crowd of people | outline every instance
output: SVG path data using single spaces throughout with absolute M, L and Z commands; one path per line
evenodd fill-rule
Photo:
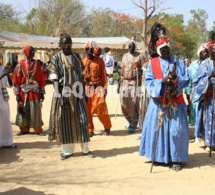
M 184 164 L 188 159 L 189 131 L 188 124 L 195 125 L 195 135 L 197 144 L 203 139 L 207 150 L 211 152 L 215 145 L 214 119 L 215 75 L 215 32 L 211 32 L 209 42 L 200 44 L 197 53 L 199 58 L 188 65 L 177 54 L 171 55 L 170 41 L 168 37 L 166 28 L 161 23 L 155 23 L 151 30 L 151 39 L 148 46 L 150 56 L 147 60 L 141 52 L 137 51 L 135 40 L 131 40 L 128 45 L 128 52 L 123 55 L 120 67 L 114 60 L 110 48 L 106 48 L 103 55 L 102 50 L 94 41 L 89 41 L 84 45 L 85 58 L 81 59 L 80 55 L 72 50 L 72 39 L 69 34 L 61 34 L 59 42 L 60 52 L 56 53 L 46 67 L 49 73 L 49 79 L 53 84 L 54 92 L 51 104 L 48 137 L 48 141 L 57 140 L 61 145 L 61 160 L 69 159 L 74 153 L 75 144 L 80 143 L 83 155 L 94 159 L 95 155 L 89 148 L 89 140 L 95 135 L 94 130 L 93 116 L 95 113 L 105 129 L 100 133 L 105 136 L 111 135 L 112 126 L 106 102 L 106 98 L 108 91 L 108 85 L 114 84 L 114 76 L 118 82 L 117 91 L 120 97 L 121 111 L 128 123 L 125 127 L 129 133 L 134 133 L 139 126 L 141 132 L 139 154 L 149 159 L 153 163 L 159 163 L 172 164 L 172 169 L 179 172 Z M 12 79 L 10 78 L 11 68 L 0 66 L 0 147 L 18 147 L 13 142 L 8 101 L 9 98 L 6 87 L 13 87 L 16 96 L 17 106 L 16 124 L 20 130 L 17 135 L 28 134 L 31 127 L 38 136 L 46 135 L 42 128 L 43 124 L 41 112 L 42 106 L 45 96 L 45 88 L 47 76 L 44 78 L 44 63 L 34 58 L 35 51 L 33 46 L 26 46 L 23 50 L 26 58 L 19 61 L 14 70 Z M 186 93 L 187 103 L 184 98 Z

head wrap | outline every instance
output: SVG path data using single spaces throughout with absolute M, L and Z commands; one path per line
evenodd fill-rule
M 61 45 L 61 43 L 63 39 L 67 39 L 67 44 L 72 44 L 72 40 L 70 35 L 66 33 L 60 35 L 59 45 Z
M 96 45 L 95 41 L 87 41 L 87 42 L 84 46 L 84 50 L 86 54 L 86 49 L 89 47 L 93 49 L 93 51 L 95 47 L 96 49 Z
M 202 43 L 199 47 L 197 53 L 198 56 L 200 56 L 200 54 L 203 50 L 208 49 L 208 43 Z
M 215 40 L 211 40 L 208 44 L 208 50 L 210 51 L 211 46 L 214 46 L 215 44 Z
M 164 36 L 156 42 L 156 48 L 158 55 L 160 55 L 161 57 L 160 49 L 166 46 L 168 46 L 170 48 L 169 38 L 166 36 Z
M 32 57 L 31 54 L 32 56 L 31 51 L 34 51 L 34 48 L 31 46 L 25 46 L 23 50 L 23 51 L 25 55 L 25 56 L 30 57 Z
M 97 55 L 98 55 L 99 51 L 100 50 L 102 49 L 98 46 L 97 46 L 94 51 L 94 54 Z

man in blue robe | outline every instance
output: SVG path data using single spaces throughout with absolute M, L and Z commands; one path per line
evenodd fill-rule
M 188 150 L 189 136 L 188 131 L 187 110 L 186 112 L 187 107 L 184 101 L 182 93 L 183 89 L 189 85 L 189 74 L 186 67 L 181 59 L 177 59 L 176 64 L 176 70 L 174 74 L 170 76 L 169 72 L 171 72 L 174 66 L 174 56 L 170 56 L 170 50 L 169 39 L 164 36 L 157 41 L 156 46 L 157 52 L 159 56 L 154 58 L 149 61 L 145 77 L 145 84 L 147 89 L 147 93 L 151 96 L 143 126 L 139 152 L 140 156 L 146 156 L 151 162 L 165 163 L 167 164 L 171 162 L 173 163 L 173 170 L 177 171 L 181 170 L 181 163 L 188 161 Z M 163 101 L 167 87 L 171 87 L 172 86 L 177 86 L 177 94 L 171 100 L 171 105 L 166 107 L 164 106 Z M 158 138 L 156 142 L 156 134 L 158 131 Z
M 195 130 L 194 134 L 196 138 L 196 140 L 195 138 L 196 143 L 200 143 L 200 137 L 202 137 L 203 125 L 201 120 L 198 120 L 198 123 L 196 123 L 196 117 L 203 117 L 202 116 L 203 112 L 202 111 L 203 103 L 205 102 L 201 102 L 199 105 L 198 102 L 194 103 L 191 104 L 192 94 L 193 96 L 193 91 L 194 85 L 193 87 L 193 82 L 196 78 L 197 77 L 196 73 L 202 61 L 203 61 L 209 57 L 208 47 L 208 43 L 202 43 L 199 47 L 197 53 L 197 54 L 199 57 L 200 58 L 196 60 L 191 63 L 188 69 L 189 70 L 190 80 L 188 87 L 185 89 L 185 93 L 187 97 L 188 101 L 191 106 L 190 114 L 189 119 L 189 124 L 191 125 L 195 125 Z M 200 111 L 197 116 L 196 115 L 198 110 Z
M 212 120 L 213 120 L 214 123 L 214 118 L 212 119 L 212 104 L 214 100 L 213 99 L 213 89 L 215 73 L 215 40 L 212 40 L 208 45 L 209 55 L 210 57 L 203 61 L 199 67 L 196 74 L 196 79 L 193 81 L 194 89 L 192 100 L 193 103 L 198 103 L 198 105 L 202 104 L 205 106 L 198 106 L 198 109 L 196 121 L 196 128 L 199 129 L 199 125 L 201 124 L 201 121 L 203 121 L 204 127 L 205 132 L 203 134 L 195 135 L 199 138 L 203 138 L 205 140 L 206 150 L 206 151 L 210 151 L 210 147 L 215 147 L 215 131 L 214 133 L 215 126 L 215 122 L 214 124 L 213 122 L 212 143 L 210 143 L 211 136 L 211 132 Z M 204 113 L 203 115 L 200 113 Z M 215 36 L 215 31 L 214 34 Z

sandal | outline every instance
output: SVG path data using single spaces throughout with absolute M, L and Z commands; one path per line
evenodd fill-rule
M 95 158 L 94 152 L 93 154 L 90 150 L 88 153 L 81 153 L 85 156 L 87 156 L 91 158 Z
M 2 146 L 2 148 L 13 148 L 11 149 L 17 148 L 17 145 L 15 144 L 13 144 L 9 146 Z
M 24 134 L 29 134 L 29 132 L 25 132 L 21 131 L 17 133 L 17 136 L 26 135 Z
M 181 170 L 182 168 L 182 167 L 181 163 L 173 163 L 172 170 L 173 170 L 177 172 Z
M 69 158 L 74 155 L 72 154 L 67 155 L 65 154 L 61 154 L 61 160 L 64 160 Z
M 36 135 L 42 136 L 46 136 L 46 133 L 42 131 L 43 132 L 41 132 Z

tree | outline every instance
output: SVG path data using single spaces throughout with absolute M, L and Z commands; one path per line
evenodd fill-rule
M 129 15 L 125 14 L 121 12 L 115 12 L 109 9 L 105 9 L 99 8 L 97 9 L 93 9 L 91 13 L 90 23 L 91 29 L 91 36 L 102 37 L 121 36 L 130 36 L 130 35 L 139 31 L 137 23 L 138 24 L 139 20 Z
M 3 30 L 8 31 L 12 31 L 12 32 L 19 29 L 20 21 L 19 23 L 18 17 L 20 13 L 16 11 L 14 7 L 13 6 L 8 4 L 0 3 L 0 29 Z
M 26 22 L 29 27 L 29 33 L 39 34 L 40 35 L 55 36 L 59 36 L 62 32 L 66 32 L 70 33 L 71 36 L 77 36 L 80 34 L 84 24 L 86 16 L 84 8 L 84 6 L 81 1 L 77 0 L 40 0 L 35 8 L 33 8 L 26 18 Z
M 188 26 L 187 24 L 186 30 L 187 32 L 191 32 L 195 34 L 199 37 L 199 40 L 197 42 L 198 45 L 204 42 L 206 42 L 208 37 L 208 33 L 206 25 L 206 20 L 208 19 L 208 15 L 206 11 L 202 9 L 197 9 L 199 10 L 191 10 L 190 12 L 192 16 L 192 17 L 188 22 Z
M 15 19 L 17 15 L 17 13 L 12 6 L 12 5 L 1 3 L 0 4 L 0 22 L 5 19 Z
M 142 30 L 141 34 L 143 42 L 143 48 L 148 48 L 147 47 L 147 27 L 149 19 L 155 14 L 155 12 L 159 10 L 161 11 L 161 7 L 164 2 L 161 0 L 140 0 L 138 4 L 135 0 L 131 0 L 136 6 L 143 10 L 143 21 Z M 145 49 L 144 53 L 145 57 L 147 56 L 146 53 L 146 49 Z

